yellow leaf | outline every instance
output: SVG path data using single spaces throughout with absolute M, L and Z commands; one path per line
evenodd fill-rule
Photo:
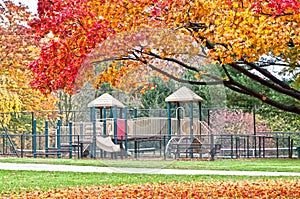
M 239 6 L 238 2 L 235 2 L 231 5 L 233 5 L 233 8 L 238 8 Z

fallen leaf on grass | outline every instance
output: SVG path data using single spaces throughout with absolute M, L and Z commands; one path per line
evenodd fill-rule
M 90 198 L 90 199 L 97 198 L 150 198 L 196 198 L 245 198 L 300 198 L 300 180 L 285 180 L 282 179 L 278 180 L 261 180 L 253 181 L 249 180 L 237 181 L 211 181 L 189 182 L 154 183 L 140 184 L 130 184 L 113 186 L 109 185 L 105 186 L 79 187 L 55 189 L 43 192 L 39 191 L 34 191 L 26 193 L 16 194 L 8 194 L 0 196 L 0 198 L 15 198 L 30 199 L 53 198 L 57 199 Z

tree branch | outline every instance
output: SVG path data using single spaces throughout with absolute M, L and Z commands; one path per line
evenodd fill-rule
M 195 85 L 219 85 L 224 83 L 224 81 L 223 80 L 217 81 L 208 82 L 196 81 L 188 80 L 180 78 L 177 77 L 158 68 L 151 64 L 149 64 L 145 61 L 142 61 L 144 64 L 148 66 L 152 69 L 166 76 L 171 79 L 172 79 L 181 83 L 185 83 Z
M 258 66 L 254 63 L 250 63 L 246 61 L 243 62 L 248 65 L 252 68 L 256 70 L 266 77 L 269 78 L 269 79 L 283 88 L 290 90 L 291 90 L 290 86 L 286 84 L 282 81 L 277 78 L 268 71 L 267 70 L 262 68 Z
M 296 92 L 294 92 L 294 90 L 289 89 L 278 86 L 269 82 L 258 76 L 254 74 L 253 74 L 238 64 L 236 63 L 230 63 L 232 64 L 227 64 L 230 66 L 248 77 L 257 82 L 261 83 L 261 84 L 270 88 L 280 93 L 293 97 L 297 99 L 300 99 L 300 93 Z
M 240 92 L 240 93 L 255 97 L 263 102 L 280 109 L 285 111 L 292 112 L 298 114 L 300 114 L 300 108 L 294 105 L 285 105 L 284 103 L 280 103 L 271 99 L 267 97 L 262 94 L 258 93 L 247 87 L 235 81 L 230 81 L 230 84 L 224 83 L 225 86 L 231 89 L 235 86 L 239 89 L 235 89 L 234 87 L 234 91 Z
M 227 69 L 225 65 L 222 66 L 226 75 L 229 79 L 229 81 L 223 81 L 221 78 L 208 73 L 203 75 L 214 80 L 209 82 L 201 81 L 196 81 L 184 79 L 173 75 L 172 74 L 157 67 L 152 64 L 148 63 L 147 58 L 142 57 L 143 54 L 154 58 L 172 62 L 177 64 L 186 69 L 196 72 L 201 72 L 200 69 L 189 65 L 177 59 L 168 57 L 162 57 L 152 52 L 148 53 L 143 52 L 140 50 L 134 49 L 136 50 L 132 52 L 132 56 L 124 57 L 108 58 L 108 59 L 93 61 L 92 63 L 107 61 L 122 60 L 129 60 L 138 61 L 144 64 L 152 69 L 169 78 L 181 83 L 185 83 L 193 85 L 217 85 L 224 84 L 224 86 L 236 92 L 257 98 L 265 103 L 285 111 L 291 112 L 295 113 L 300 114 L 300 108 L 294 105 L 286 105 L 284 104 L 269 98 L 238 82 L 234 80 Z M 247 65 L 258 71 L 267 77 L 272 81 L 279 81 L 280 84 L 276 85 L 269 82 L 252 73 L 239 64 L 237 63 L 228 64 L 228 65 L 251 79 L 268 87 L 276 91 L 298 99 L 300 95 L 287 85 L 285 87 L 281 86 L 282 82 L 271 74 L 267 71 L 261 68 L 253 63 L 243 62 Z
M 162 58 L 162 57 L 152 52 L 148 53 L 143 53 L 151 56 L 152 56 L 159 59 L 173 62 L 187 69 L 191 70 L 195 72 L 201 72 L 201 70 L 200 69 L 189 65 L 179 60 L 174 58 L 166 57 Z

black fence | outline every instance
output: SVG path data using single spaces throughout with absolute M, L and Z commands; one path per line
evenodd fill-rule
M 190 137 L 186 136 L 172 136 L 170 140 L 167 135 L 155 136 L 151 137 L 144 135 L 137 137 L 125 139 L 113 140 L 113 138 L 100 136 L 86 135 L 89 139 L 85 139 L 79 135 L 64 135 L 52 134 L 47 136 L 43 135 L 9 134 L 0 136 L 0 156 L 13 156 L 23 158 L 29 157 L 54 158 L 81 158 L 130 159 L 147 159 L 151 158 L 166 159 L 181 159 L 190 158 L 219 159 L 228 158 L 232 159 L 239 158 L 299 158 L 300 148 L 299 144 L 296 144 L 295 139 L 300 135 L 291 133 L 283 136 L 255 135 L 207 135 Z
M 297 148 L 294 144 L 294 140 L 289 136 L 285 137 L 281 136 L 276 136 L 254 135 L 219 135 L 216 142 L 220 147 L 216 152 L 216 157 L 227 158 L 289 158 L 298 157 L 296 152 Z
M 171 128 L 171 137 L 167 136 L 168 132 L 167 117 L 168 111 L 164 109 L 128 109 L 128 119 L 143 118 L 150 119 L 143 123 L 132 125 L 129 129 L 134 129 L 138 133 L 131 133 L 129 137 L 117 140 L 105 136 L 110 134 L 99 133 L 97 126 L 95 132 L 89 111 L 45 111 L 10 113 L 0 113 L 0 121 L 9 120 L 0 131 L 0 156 L 7 156 L 28 157 L 83 158 L 159 158 L 163 159 L 186 158 L 207 158 L 211 159 L 222 158 L 299 158 L 300 132 L 272 132 L 271 124 L 264 120 L 263 116 L 268 114 L 263 109 L 219 109 L 201 108 L 194 108 L 192 114 L 195 120 L 203 121 L 207 126 L 207 133 L 201 132 L 201 127 L 196 129 L 193 125 L 194 137 L 184 136 Z M 171 109 L 172 126 L 177 122 L 182 124 L 186 133 L 190 129 L 189 122 L 183 125 L 184 119 L 189 118 L 190 108 Z M 290 120 L 285 120 L 285 114 L 273 112 L 268 115 L 273 114 L 278 115 L 278 129 Z M 294 131 L 298 131 L 298 116 L 292 115 L 295 122 L 288 127 Z M 77 124 L 84 122 L 90 125 L 89 131 L 82 131 Z M 111 110 L 107 110 L 107 118 L 113 121 L 115 113 Z M 98 120 L 104 114 L 98 108 L 95 113 Z M 125 113 L 118 109 L 117 118 L 125 118 Z M 72 133 L 68 132 L 71 120 L 73 124 Z M 113 125 L 107 125 L 107 133 Z M 159 122 L 154 122 L 154 118 L 160 118 Z M 57 123 L 59 119 L 61 123 L 59 128 Z M 66 130 L 58 133 L 60 128 Z
M 6 157 L 10 156 L 14 157 L 18 157 L 22 158 L 29 157 L 38 158 L 36 157 L 45 158 L 79 158 L 83 157 L 83 153 L 81 143 L 78 135 L 73 135 L 70 142 L 66 143 L 60 143 L 59 139 L 67 140 L 64 135 L 59 136 L 55 135 L 42 135 L 20 134 L 16 134 L 10 135 L 11 134 L 4 135 L 3 133 L 0 137 L 0 155 Z M 71 138 L 68 136 L 68 141 Z

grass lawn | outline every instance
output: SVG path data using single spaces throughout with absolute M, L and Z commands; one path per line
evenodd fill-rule
M 40 158 L 34 159 L 30 158 L 0 158 L 0 162 L 23 163 L 34 163 L 57 164 L 87 166 L 111 167 L 115 167 L 146 168 L 157 168 L 180 169 L 188 169 L 211 170 L 222 170 L 255 171 L 266 171 L 289 172 L 300 172 L 300 159 L 218 159 L 214 161 L 206 161 L 202 160 L 196 161 L 188 161 L 166 160 L 104 160 L 96 159 L 98 160 L 90 159 L 44 159 Z
M 188 182 L 211 181 L 248 180 L 275 179 L 296 179 L 300 180 L 300 177 L 260 177 L 238 176 L 228 176 L 206 175 L 171 175 L 141 174 L 130 174 L 88 173 L 61 172 L 29 171 L 16 171 L 0 170 L 0 194 L 26 192 L 34 190 L 37 191 L 45 191 L 58 188 L 82 186 L 87 187 L 97 185 L 139 184 L 151 182 Z
M 266 177 L 232 176 L 202 175 L 169 175 L 143 174 L 89 173 L 61 172 L 27 171 L 16 171 L 0 170 L 0 194 L 18 192 L 27 192 L 31 190 L 45 191 L 50 189 L 81 186 L 87 187 L 95 185 L 140 184 L 150 182 L 174 182 L 172 181 L 183 182 L 215 181 L 246 180 L 277 179 L 295 179 L 300 180 L 300 177 Z M 270 171 L 293 172 L 300 172 L 300 160 L 294 159 L 247 159 L 229 160 L 201 161 L 147 160 L 99 160 L 85 159 L 81 160 L 75 159 L 42 159 L 0 158 L 0 162 L 25 163 L 41 163 L 67 165 L 96 166 L 150 168 L 194 169 L 238 170 L 251 171 Z

